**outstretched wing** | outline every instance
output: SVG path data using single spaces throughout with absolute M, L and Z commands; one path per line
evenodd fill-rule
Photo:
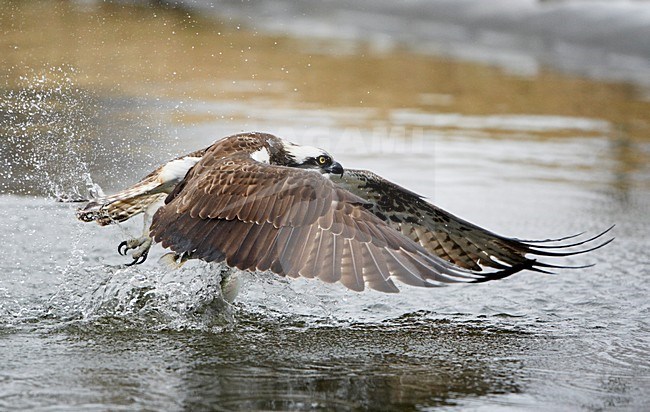
M 128 188 L 113 195 L 101 197 L 92 200 L 87 203 L 84 208 L 77 210 L 77 218 L 85 222 L 89 222 L 94 221 L 103 226 L 115 223 L 123 222 L 145 211 L 147 208 L 166 196 L 166 194 L 160 191 L 161 184 L 158 178 L 158 174 L 160 167 L 139 182 Z
M 546 272 L 542 268 L 567 268 L 567 266 L 556 265 L 537 261 L 535 257 L 564 257 L 588 252 L 604 246 L 614 239 L 610 239 L 590 248 L 588 244 L 605 235 L 612 227 L 591 238 L 571 243 L 561 242 L 581 235 L 538 241 L 527 241 L 501 236 L 459 218 L 425 201 L 421 196 L 368 171 L 362 170 L 346 169 L 342 177 L 331 176 L 334 183 L 367 201 L 369 211 L 393 228 L 420 245 L 431 253 L 444 259 L 460 267 L 477 272 L 490 268 L 497 271 L 480 280 L 501 278 L 525 269 Z M 583 250 L 567 249 L 587 244 Z
M 84 208 L 77 210 L 77 219 L 87 222 L 94 221 L 103 226 L 115 223 L 123 222 L 141 213 L 145 212 L 148 208 L 164 198 L 185 175 L 190 168 L 201 158 L 207 149 L 202 149 L 174 159 L 157 168 L 131 187 L 112 195 L 99 197 L 88 202 Z
M 352 290 L 362 291 L 367 283 L 370 288 L 386 292 L 398 292 L 392 278 L 417 286 L 437 286 L 441 283 L 474 281 L 483 277 L 457 267 L 429 253 L 422 247 L 389 226 L 366 209 L 366 201 L 337 186 L 317 172 L 258 163 L 245 154 L 222 158 L 208 152 L 166 199 L 167 204 L 154 215 L 151 234 L 154 239 L 179 254 L 186 254 L 208 261 L 225 261 L 229 265 L 244 270 L 271 271 L 283 276 L 317 278 L 327 282 L 339 281 Z

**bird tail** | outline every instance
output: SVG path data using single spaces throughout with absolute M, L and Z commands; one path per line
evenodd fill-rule
M 151 205 L 166 195 L 155 190 L 161 186 L 155 179 L 146 179 L 127 189 L 113 195 L 101 197 L 92 200 L 83 208 L 77 210 L 77 218 L 82 221 L 87 222 L 95 221 L 102 226 L 126 221 L 132 217 L 144 212 Z

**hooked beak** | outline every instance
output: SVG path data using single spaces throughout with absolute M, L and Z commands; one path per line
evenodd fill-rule
M 344 170 L 340 163 L 334 161 L 331 165 L 324 169 L 326 172 L 331 174 L 343 176 Z

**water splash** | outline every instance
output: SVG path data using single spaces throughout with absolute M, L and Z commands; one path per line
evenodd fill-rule
M 35 303 L 29 313 L 15 313 L 21 304 L 1 309 L 17 315 L 6 323 L 18 326 L 28 324 L 93 327 L 109 324 L 113 327 L 177 330 L 188 329 L 211 330 L 234 323 L 231 308 L 222 298 L 220 280 L 226 269 L 207 265 L 170 272 L 154 267 L 126 269 L 122 266 L 90 265 L 86 242 L 94 228 L 86 227 L 80 231 L 65 225 L 53 231 L 36 223 L 43 214 L 74 225 L 74 214 L 51 203 L 51 199 L 45 203 L 31 199 L 28 208 L 38 210 L 33 223 L 48 249 L 65 243 L 63 255 L 59 254 L 61 263 L 47 269 L 47 273 L 41 273 L 42 267 L 16 274 L 12 277 L 41 278 L 55 290 L 48 291 L 49 297 L 34 295 Z M 75 78 L 79 75 L 73 67 L 62 66 L 37 70 L 29 70 L 19 78 L 16 86 L 0 94 L 0 194 L 42 195 L 64 202 L 79 201 L 104 195 L 102 188 L 92 180 L 88 165 L 94 163 L 88 158 L 106 152 L 94 135 L 100 104 L 93 94 L 78 87 Z M 46 239 L 57 239 L 57 243 L 47 243 Z M 9 294 L 0 288 L 0 296 Z
M 122 329 L 167 330 L 199 330 L 217 332 L 234 324 L 233 307 L 223 299 L 220 282 L 223 276 L 227 276 L 229 270 L 221 265 L 198 265 L 190 269 L 183 268 L 176 271 L 166 271 L 159 268 L 137 269 L 103 265 L 77 267 L 74 272 L 74 282 L 62 284 L 58 292 L 49 299 L 46 317 L 62 320 L 65 326 L 97 327 L 108 326 Z
M 37 194 L 68 201 L 84 199 L 82 188 L 88 185 L 89 176 L 87 163 L 82 154 L 88 152 L 90 126 L 96 114 L 96 106 L 91 94 L 76 85 L 74 79 L 77 75 L 76 69 L 68 66 L 60 66 L 37 71 L 33 69 L 19 77 L 17 88 L 6 90 L 0 97 L 0 189 L 0 193 Z

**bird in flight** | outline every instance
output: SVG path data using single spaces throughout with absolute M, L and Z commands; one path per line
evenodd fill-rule
M 523 240 L 501 236 L 459 218 L 427 202 L 423 197 L 368 171 L 345 169 L 322 149 L 294 144 L 267 133 L 244 133 L 223 138 L 207 148 L 172 160 L 161 166 L 130 188 L 116 194 L 91 200 L 77 215 L 80 220 L 104 225 L 123 222 L 140 213 L 144 214 L 144 231 L 141 237 L 122 242 L 117 249 L 122 255 L 133 249 L 131 265 L 143 263 L 153 242 L 157 242 L 173 251 L 166 256 L 179 265 L 189 259 L 199 259 L 209 262 L 222 262 L 242 270 L 271 271 L 281 276 L 315 278 L 331 283 L 340 282 L 350 290 L 361 291 L 366 287 L 384 292 L 399 292 L 394 280 L 413 286 L 431 287 L 451 283 L 483 282 L 503 278 L 524 270 L 543 272 L 570 267 L 538 260 L 542 258 L 558 258 L 590 252 L 609 244 L 613 239 L 598 242 L 612 227 L 588 239 L 579 238 L 582 234 L 555 239 Z

